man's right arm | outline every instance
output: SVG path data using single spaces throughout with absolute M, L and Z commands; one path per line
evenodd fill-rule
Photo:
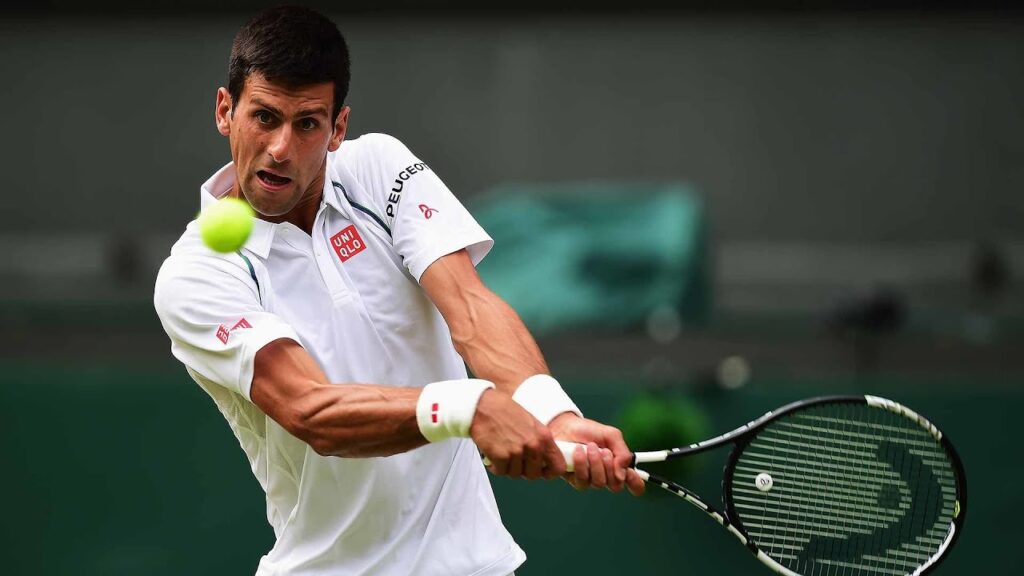
M 319 454 L 346 457 L 386 456 L 410 450 L 428 443 L 417 426 L 416 409 L 420 389 L 359 384 L 333 385 L 303 346 L 290 339 L 278 339 L 264 346 L 256 354 L 254 372 L 250 393 L 252 402 L 290 433 L 308 444 Z
M 256 353 L 250 399 L 264 412 L 294 436 L 309 444 L 317 453 L 325 456 L 364 457 L 386 456 L 411 450 L 427 443 L 418 425 L 416 411 L 422 389 L 363 384 L 332 385 L 311 356 L 295 340 L 284 338 L 268 343 Z M 515 459 L 539 459 L 546 464 L 544 477 L 553 478 L 564 472 L 564 461 L 548 430 L 506 395 L 486 390 L 480 397 L 470 428 L 470 435 L 484 454 L 490 459 L 496 473 L 524 469 Z
M 453 430 L 446 426 L 431 424 L 429 410 L 425 422 L 417 417 L 417 407 L 425 401 L 436 402 L 434 394 L 440 390 L 448 394 L 442 405 L 462 407 L 440 423 L 460 423 L 453 435 L 469 436 L 492 462 L 495 474 L 513 474 L 529 459 L 546 464 L 545 478 L 564 473 L 565 464 L 548 430 L 506 395 L 482 389 L 483 381 L 428 384 L 426 396 L 422 388 L 404 388 L 364 383 L 332 383 L 311 355 L 300 345 L 298 335 L 285 320 L 264 309 L 257 284 L 239 257 L 215 257 L 196 253 L 170 257 L 158 274 L 153 301 L 163 327 L 172 340 L 172 353 L 195 373 L 234 392 L 253 403 L 295 437 L 306 442 L 319 454 L 352 457 L 384 456 L 404 452 L 427 443 L 427 433 L 435 442 Z

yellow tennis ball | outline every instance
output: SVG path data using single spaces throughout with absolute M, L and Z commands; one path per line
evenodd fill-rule
M 254 214 L 252 208 L 243 200 L 231 197 L 227 197 L 220 200 L 204 209 L 198 217 L 198 223 L 202 239 L 209 248 L 222 253 L 234 252 L 242 247 L 252 231 Z

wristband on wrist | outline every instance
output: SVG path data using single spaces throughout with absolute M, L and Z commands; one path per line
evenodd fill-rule
M 462 379 L 436 382 L 426 385 L 422 390 L 417 402 L 416 413 L 418 427 L 422 435 L 430 442 L 436 442 L 450 438 L 469 438 L 469 432 L 480 396 L 487 390 L 495 388 L 494 384 L 486 380 L 474 379 Z
M 526 379 L 516 390 L 512 398 L 543 424 L 547 425 L 557 416 L 565 412 L 571 412 L 581 417 L 583 414 L 554 378 L 545 374 L 538 374 Z

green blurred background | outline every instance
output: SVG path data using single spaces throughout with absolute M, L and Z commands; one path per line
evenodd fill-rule
M 565 3 L 496 3 L 487 9 L 446 2 L 356 2 L 342 7 L 321 3 L 348 37 L 353 55 L 351 136 L 378 131 L 398 136 L 447 182 L 498 241 L 480 274 L 519 311 L 538 337 L 552 368 L 589 416 L 637 429 L 626 421 L 639 400 L 672 404 L 689 417 L 677 437 L 722 433 L 782 404 L 819 393 L 873 393 L 904 402 L 931 418 L 958 446 L 971 482 L 966 531 L 939 574 L 1006 573 L 1009 553 L 1024 533 L 1011 519 L 1024 511 L 1024 499 L 1013 487 L 1023 468 L 1011 425 L 1024 404 L 1024 289 L 1024 168 L 1024 17 L 999 3 L 923 10 L 906 1 L 868 9 L 846 2 L 682 4 L 668 12 L 641 1 L 613 10 L 582 10 Z M 250 574 L 272 541 L 261 491 L 218 411 L 173 358 L 150 303 L 154 272 L 198 206 L 198 187 L 229 155 L 211 120 L 215 88 L 223 84 L 231 35 L 259 3 L 156 2 L 146 8 L 102 0 L 85 7 L 70 2 L 16 3 L 0 11 L 0 106 L 5 112 L 0 281 L 0 439 L 6 472 L 0 478 L 7 514 L 1 546 L 5 574 Z M 595 574 L 650 572 L 738 575 L 762 571 L 735 540 L 685 503 L 653 491 L 645 497 L 575 492 L 561 482 L 493 480 L 503 518 L 529 556 L 521 576 L 580 570 Z M 713 453 L 676 472 L 701 495 L 716 496 L 725 453 Z

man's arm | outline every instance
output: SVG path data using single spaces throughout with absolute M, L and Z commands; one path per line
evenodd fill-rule
M 323 455 L 353 457 L 388 456 L 450 437 L 471 437 L 488 458 L 495 462 L 494 473 L 535 478 L 539 476 L 510 463 L 514 454 L 528 453 L 546 464 L 545 472 L 551 476 L 565 472 L 565 464 L 547 429 L 508 396 L 487 388 L 494 385 L 481 381 L 433 382 L 421 389 L 330 382 L 319 365 L 298 342 L 298 335 L 286 321 L 263 309 L 256 280 L 234 258 L 210 256 L 206 249 L 201 253 L 172 256 L 161 267 L 154 290 L 154 306 L 163 327 L 171 339 L 173 355 L 202 376 L 251 401 L 279 425 Z M 219 338 L 218 331 L 244 321 L 247 329 L 233 332 L 230 338 Z M 436 420 L 431 408 L 438 403 Z
M 253 380 L 250 394 L 253 402 L 265 413 L 293 435 L 309 444 L 318 454 L 348 457 L 386 456 L 407 451 L 428 443 L 418 429 L 415 410 L 419 389 L 355 384 L 333 385 L 310 355 L 293 339 L 280 339 L 267 344 L 256 354 Z
M 422 389 L 363 384 L 333 385 L 312 357 L 294 340 L 285 338 L 273 341 L 257 351 L 250 395 L 255 404 L 290 433 L 308 444 L 320 455 L 351 457 L 386 456 L 411 450 L 427 443 L 417 423 L 416 408 Z M 479 449 L 494 462 L 493 470 L 496 474 L 535 479 L 543 475 L 549 478 L 564 472 L 564 462 L 547 428 L 541 425 L 506 395 L 486 390 L 479 399 L 469 432 Z M 527 472 L 521 462 L 522 458 L 543 463 Z
M 548 368 L 535 341 L 519 317 L 511 307 L 483 284 L 466 250 L 460 250 L 437 260 L 429 266 L 420 278 L 420 283 L 447 322 L 455 347 L 475 375 L 495 383 L 499 391 L 511 396 L 525 379 L 538 374 L 548 374 Z M 578 449 L 574 456 L 575 473 L 569 480 L 577 488 L 608 486 L 612 491 L 620 491 L 626 484 L 632 493 L 643 493 L 644 483 L 629 467 L 633 457 L 617 429 L 566 412 L 546 423 L 556 438 L 581 442 L 589 446 L 586 451 Z
M 525 379 L 536 374 L 548 374 L 548 368 L 536 343 L 512 308 L 482 283 L 465 249 L 440 258 L 429 266 L 420 279 L 420 283 L 447 322 L 456 349 L 477 376 L 493 381 L 499 390 L 511 396 Z

